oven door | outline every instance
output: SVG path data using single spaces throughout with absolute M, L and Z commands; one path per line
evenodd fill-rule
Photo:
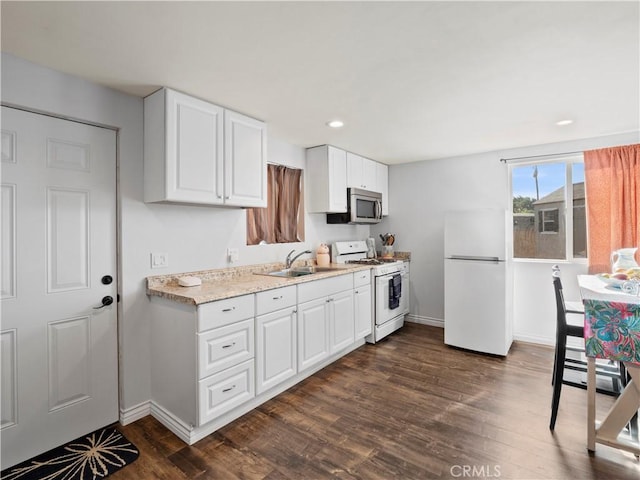
M 377 277 L 375 283 L 375 321 L 376 325 L 381 325 L 402 314 L 402 310 L 400 307 L 392 309 L 389 308 L 390 292 L 389 287 L 389 283 L 392 279 L 394 274 L 390 274 Z

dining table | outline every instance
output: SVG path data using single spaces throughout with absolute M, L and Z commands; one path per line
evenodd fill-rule
M 624 430 L 640 409 L 640 296 L 622 290 L 622 282 L 616 282 L 600 275 L 578 275 L 578 282 L 585 312 L 584 327 L 585 352 L 588 364 L 587 371 L 588 420 L 587 447 L 590 452 L 594 452 L 598 443 L 628 451 L 640 456 L 637 426 Z M 629 380 L 601 423 L 596 420 L 596 359 L 605 359 L 621 362 L 627 370 Z

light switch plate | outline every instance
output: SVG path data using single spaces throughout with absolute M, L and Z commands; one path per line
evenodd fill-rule
M 160 268 L 164 268 L 168 267 L 168 253 L 160 252 L 152 252 L 151 255 L 151 268 L 153 269 Z
M 227 257 L 229 262 L 232 263 L 237 262 L 239 258 L 239 252 L 238 248 L 228 248 L 227 251 Z

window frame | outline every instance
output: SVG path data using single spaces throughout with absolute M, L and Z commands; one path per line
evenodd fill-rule
M 508 208 L 511 228 L 509 232 L 509 243 L 510 247 L 509 256 L 512 261 L 520 263 L 561 263 L 588 264 L 588 256 L 582 257 L 574 257 L 574 225 L 573 216 L 574 212 L 573 201 L 573 164 L 584 164 L 584 158 L 582 153 L 561 155 L 544 155 L 545 159 L 540 159 L 533 156 L 520 159 L 516 161 L 507 162 L 508 170 Z M 550 164 L 565 163 L 564 208 L 565 232 L 565 258 L 537 258 L 515 257 L 513 246 L 513 168 Z M 585 190 L 585 211 L 588 211 L 588 204 Z M 586 241 L 588 246 L 588 226 L 587 224 Z M 554 234 L 551 232 L 540 232 L 544 234 Z M 560 215 L 562 209 L 557 209 Z
M 560 227 L 559 229 L 560 222 L 560 215 L 559 208 L 545 208 L 538 211 L 541 215 L 541 219 L 539 222 L 539 229 L 541 226 L 542 230 L 538 230 L 538 233 L 545 234 L 560 234 Z M 545 220 L 545 213 L 549 213 L 551 212 L 556 212 L 556 218 L 552 218 L 551 220 Z M 555 230 L 549 229 L 548 231 L 545 227 L 547 223 L 551 223 L 555 226 Z

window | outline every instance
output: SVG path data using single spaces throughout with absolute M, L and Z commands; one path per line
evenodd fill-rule
M 550 259 L 563 259 L 586 258 L 586 226 L 584 176 L 584 166 L 581 155 L 550 162 L 519 163 L 510 165 L 512 188 L 513 230 L 513 248 L 514 258 Z M 573 205 L 568 209 L 565 205 Z
M 304 240 L 304 223 L 302 185 L 302 170 L 279 165 L 267 164 L 267 208 L 247 208 L 247 245 L 300 242 Z
M 543 233 L 559 233 L 559 211 L 556 207 L 556 209 L 547 209 L 538 211 L 538 232 Z

